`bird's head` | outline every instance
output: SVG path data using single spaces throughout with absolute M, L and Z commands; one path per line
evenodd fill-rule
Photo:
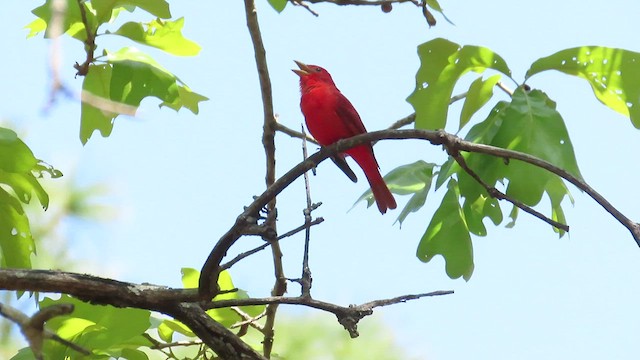
M 311 86 L 314 84 L 321 83 L 330 84 L 335 86 L 331 76 L 328 71 L 321 67 L 316 65 L 308 65 L 298 61 L 294 60 L 297 65 L 300 68 L 291 70 L 300 77 L 300 82 L 302 87 Z

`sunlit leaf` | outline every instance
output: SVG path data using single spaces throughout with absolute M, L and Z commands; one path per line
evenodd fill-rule
M 439 13 L 444 17 L 446 21 L 453 25 L 455 25 L 451 20 L 447 18 L 447 17 L 444 13 L 442 8 L 437 0 L 426 0 L 426 3 L 428 7 Z
M 150 311 L 130 308 L 117 308 L 112 306 L 92 305 L 78 300 L 67 295 L 63 295 L 58 301 L 46 298 L 39 303 L 41 308 L 61 303 L 74 305 L 74 310 L 72 314 L 55 317 L 47 322 L 47 327 L 62 337 L 86 348 L 91 349 L 97 354 L 102 354 L 116 358 L 121 356 L 123 349 L 136 344 L 140 345 L 145 343 L 141 336 L 150 328 Z M 45 342 L 45 351 L 49 358 L 56 359 L 63 359 L 69 356 L 78 356 L 73 350 L 56 342 Z M 151 344 L 147 342 L 147 346 Z
M 29 225 L 29 221 L 22 208 L 18 200 L 0 187 L 0 266 L 7 268 L 31 268 L 31 255 L 35 253 L 35 245 Z
M 30 31 L 28 35 L 27 34 L 27 39 L 28 39 L 35 36 L 41 32 L 45 31 L 47 27 L 47 25 L 46 21 L 40 18 L 38 18 L 33 21 L 24 27 L 26 28 Z
M 94 2 L 89 2 L 73 0 L 66 0 L 66 4 L 64 4 L 64 15 L 62 18 L 61 29 L 56 29 L 61 34 L 65 33 L 81 41 L 86 41 L 86 32 L 80 10 L 80 6 L 84 6 L 86 18 L 92 32 L 98 27 L 98 22 L 91 6 Z M 47 0 L 45 4 L 34 9 L 32 13 L 38 17 L 41 21 L 35 20 L 27 26 L 30 30 L 28 37 L 32 37 L 44 30 L 47 30 L 44 37 L 49 38 L 53 36 L 51 32 L 52 9 L 54 9 L 54 0 Z
M 418 54 L 420 58 L 421 65 L 416 75 L 416 88 L 407 100 L 414 108 L 416 112 L 416 128 L 423 129 L 443 129 L 446 125 L 449 103 L 455 84 L 461 76 L 470 71 L 482 72 L 488 69 L 493 69 L 501 72 L 509 76 L 511 72 L 506 63 L 499 55 L 487 48 L 475 46 L 462 46 L 444 39 L 438 38 L 425 43 L 418 46 Z
M 417 250 L 417 256 L 422 262 L 427 262 L 437 255 L 442 255 L 446 263 L 446 274 L 453 279 L 462 277 L 466 280 L 470 279 L 474 269 L 472 244 L 465 217 L 459 202 L 460 194 L 457 183 L 453 178 L 448 182 L 448 189 L 440 205 L 434 214 L 421 240 Z
M 489 101 L 493 95 L 493 88 L 501 77 L 498 73 L 485 80 L 480 77 L 478 78 L 471 84 L 466 96 L 460 117 L 460 122 L 459 129 L 461 129 L 470 121 L 471 117 Z
M 220 273 L 218 279 L 218 286 L 222 292 L 215 297 L 214 301 L 218 300 L 239 299 L 248 298 L 248 294 L 244 290 L 230 291 L 236 288 L 229 272 L 226 270 Z M 228 308 L 217 308 L 206 311 L 215 320 L 225 326 L 228 327 L 243 319 L 234 311 Z M 189 268 L 182 268 L 182 277 L 183 285 L 186 288 L 197 288 L 199 281 L 199 271 Z M 265 306 L 243 306 L 239 308 L 245 313 L 251 316 L 257 316 L 264 310 Z M 168 331 L 164 336 L 168 336 Z
M 196 269 L 190 268 L 182 268 L 181 270 L 183 287 L 187 289 L 198 288 L 198 284 L 200 273 Z
M 470 233 L 479 236 L 487 236 L 487 231 L 483 221 L 486 217 L 489 217 L 495 225 L 499 225 L 503 220 L 503 215 L 498 200 L 487 195 L 483 195 L 476 198 L 473 202 L 466 199 L 463 205 L 463 210 L 468 228 Z
M 640 53 L 621 49 L 596 46 L 586 46 L 563 50 L 547 57 L 539 59 L 532 64 L 526 75 L 527 78 L 546 70 L 555 70 L 587 80 L 598 100 L 612 109 L 630 118 L 635 128 L 640 128 Z
M 155 61 L 148 55 L 132 47 L 128 47 L 107 55 L 107 61 L 113 65 L 113 72 L 110 87 L 110 100 L 121 102 L 129 105 L 138 106 L 143 98 L 150 96 L 157 97 L 163 101 L 162 105 L 171 104 L 175 110 L 185 107 L 194 112 L 194 103 L 197 112 L 197 103 L 207 99 L 203 96 L 191 92 L 182 81 Z M 195 94 L 186 101 L 181 100 L 185 93 Z M 200 100 L 194 100 L 196 94 Z
M 102 136 L 106 137 L 110 135 L 113 128 L 113 121 L 118 114 L 115 107 L 110 110 L 110 86 L 112 74 L 112 68 L 108 65 L 90 65 L 88 74 L 84 77 L 83 84 L 83 99 L 81 107 L 81 115 L 80 138 L 82 143 L 85 144 L 91 136 L 95 130 L 99 130 Z M 90 98 L 88 95 L 94 95 Z
M 521 87 L 514 92 L 511 103 L 501 102 L 496 105 L 486 120 L 476 125 L 469 131 L 466 140 L 530 154 L 552 163 L 576 176 L 581 177 L 571 142 L 562 118 L 555 108 L 555 103 L 539 90 L 527 92 Z M 474 153 L 463 153 L 467 165 L 486 183 L 497 188 L 507 179 L 506 194 L 511 197 L 529 206 L 536 206 L 546 192 L 552 204 L 552 215 L 562 219 L 564 215 L 560 205 L 565 196 L 571 197 L 568 190 L 562 181 L 555 175 L 545 170 L 517 160 L 506 162 L 500 158 Z M 437 183 L 443 182 L 453 174 L 457 174 L 461 196 L 465 198 L 464 208 L 477 203 L 478 199 L 486 196 L 486 190 L 450 159 L 443 167 Z M 495 223 L 499 218 L 496 209 L 486 209 L 496 211 L 493 215 L 486 213 Z M 515 220 L 515 213 L 512 213 L 512 220 Z
M 268 0 L 268 1 L 270 4 L 276 11 L 281 12 L 283 11 L 286 6 L 288 2 L 288 0 Z
M 0 227 L 0 263 L 1 267 L 20 268 L 31 268 L 30 256 L 35 252 L 35 245 L 29 225 L 29 221 L 21 204 L 28 204 L 32 199 L 34 193 L 45 210 L 49 205 L 49 197 L 39 182 L 37 177 L 41 177 L 43 173 L 48 173 L 53 177 L 62 176 L 59 171 L 37 159 L 25 143 L 20 140 L 14 131 L 4 128 L 0 128 L 0 186 Z
M 198 104 L 208 98 L 191 91 L 182 81 L 155 61 L 148 55 L 134 48 L 128 47 L 113 53 L 106 53 L 107 65 L 91 65 L 83 83 L 83 93 L 82 116 L 80 137 L 82 142 L 86 143 L 95 130 L 99 130 L 104 137 L 109 136 L 113 128 L 113 120 L 120 114 L 134 116 L 142 100 L 148 97 L 155 97 L 161 100 L 160 106 L 166 106 L 178 110 L 184 107 L 195 113 L 199 112 Z
M 99 19 L 100 23 L 104 23 L 110 20 L 112 16 L 112 11 L 120 8 L 127 8 L 133 11 L 137 7 L 142 9 L 159 18 L 167 19 L 171 17 L 169 6 L 166 0 L 92 0 L 91 3 L 96 12 L 96 17 Z
M 428 163 L 421 160 L 414 163 L 401 166 L 393 170 L 383 177 L 391 192 L 400 195 L 412 195 L 396 220 L 401 224 L 410 213 L 418 211 L 424 204 L 431 186 L 431 182 L 433 175 L 433 169 L 436 164 Z M 365 192 L 356 200 L 356 204 L 363 200 L 367 200 L 367 207 L 370 207 L 375 201 L 370 189 Z
M 167 341 L 167 342 L 172 341 L 173 335 L 176 332 L 184 336 L 193 338 L 197 336 L 187 327 L 187 326 L 176 320 L 166 319 L 158 326 L 158 333 L 162 340 Z
M 114 34 L 121 35 L 139 43 L 161 49 L 171 54 L 183 56 L 193 56 L 198 54 L 201 49 L 199 45 L 183 36 L 181 31 L 184 25 L 184 18 L 180 18 L 172 21 L 157 19 L 144 25 L 136 22 L 128 22 L 122 25 Z

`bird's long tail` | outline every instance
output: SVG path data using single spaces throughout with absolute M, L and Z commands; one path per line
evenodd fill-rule
M 359 146 L 349 150 L 347 152 L 358 164 L 362 169 L 370 185 L 379 211 L 383 214 L 389 209 L 395 209 L 397 206 L 396 202 L 392 194 L 388 188 L 378 169 L 378 165 L 373 153 L 372 148 L 365 146 Z

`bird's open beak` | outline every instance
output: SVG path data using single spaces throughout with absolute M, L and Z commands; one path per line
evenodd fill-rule
M 299 67 L 299 71 L 298 69 L 292 69 L 293 72 L 302 77 L 303 76 L 309 75 L 312 71 L 309 67 L 309 66 L 299 61 L 295 60 L 294 61 L 297 65 Z

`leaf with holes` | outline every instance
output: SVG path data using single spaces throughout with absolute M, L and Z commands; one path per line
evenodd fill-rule
M 532 64 L 526 75 L 527 79 L 540 72 L 548 70 L 555 70 L 582 78 L 588 81 L 597 99 L 610 108 L 630 118 L 632 123 L 636 128 L 640 128 L 640 53 L 622 49 L 594 46 L 586 46 L 563 50 L 547 57 L 539 59 Z
M 441 38 L 424 43 L 418 46 L 418 54 L 421 61 L 421 65 L 416 75 L 416 88 L 407 100 L 414 108 L 416 113 L 416 128 L 433 130 L 445 128 L 450 100 L 455 85 L 462 75 L 470 71 L 483 72 L 488 69 L 493 69 L 510 76 L 511 72 L 506 63 L 499 55 L 487 48 L 467 45 L 462 46 Z
M 198 54 L 201 49 L 199 45 L 192 41 L 185 38 L 182 34 L 182 29 L 184 25 L 184 18 L 180 18 L 172 21 L 157 19 L 145 24 L 134 22 L 128 22 L 122 25 L 114 34 L 126 37 L 139 43 L 157 48 L 172 54 L 182 56 L 193 56 Z
M 86 143 L 95 130 L 100 130 L 102 136 L 109 136 L 113 128 L 113 121 L 118 115 L 122 114 L 134 116 L 142 100 L 148 97 L 155 97 L 161 100 L 160 106 L 166 106 L 177 111 L 183 107 L 188 109 L 196 115 L 199 110 L 199 103 L 208 99 L 192 91 L 176 76 L 164 68 L 148 55 L 132 47 L 127 47 L 115 52 L 106 54 L 108 65 L 91 65 L 88 73 L 83 82 L 82 108 L 80 137 L 82 142 Z
M 501 102 L 496 105 L 487 119 L 471 128 L 465 139 L 469 141 L 527 153 L 547 161 L 563 169 L 580 178 L 581 176 L 570 139 L 562 118 L 555 108 L 555 103 L 539 90 L 528 92 L 521 87 L 514 92 L 511 103 Z M 561 204 L 565 196 L 572 200 L 567 187 L 557 176 L 543 169 L 515 160 L 507 163 L 502 159 L 487 155 L 466 152 L 463 156 L 467 164 L 485 183 L 497 188 L 507 179 L 506 194 L 511 197 L 529 206 L 536 206 L 546 193 L 550 200 L 552 209 L 552 218 L 564 220 L 564 215 Z M 457 174 L 461 196 L 465 198 L 464 206 L 468 215 L 467 206 L 474 206 L 481 198 L 486 197 L 486 190 L 474 179 L 463 170 L 453 160 L 449 160 L 443 167 L 436 184 L 441 184 L 450 176 Z M 496 209 L 488 208 L 492 213 L 484 212 L 484 216 L 488 216 L 496 223 L 502 220 Z M 512 213 L 512 220 L 515 221 L 515 213 Z
M 21 204 L 29 204 L 33 195 L 35 195 L 45 210 L 49 206 L 49 197 L 39 182 L 37 177 L 42 177 L 43 173 L 49 173 L 51 177 L 63 176 L 60 172 L 36 158 L 26 144 L 20 140 L 14 131 L 4 128 L 0 128 L 0 184 L 4 185 L 0 187 L 0 263 L 1 267 L 18 268 L 31 268 L 30 256 L 35 252 L 35 245 L 31 233 L 28 219 Z

